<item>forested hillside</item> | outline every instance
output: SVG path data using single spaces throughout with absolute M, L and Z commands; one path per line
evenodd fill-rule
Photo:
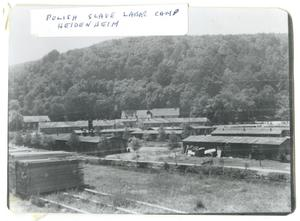
M 182 116 L 195 116 L 208 117 L 213 123 L 243 122 L 255 120 L 287 120 L 289 116 L 288 40 L 286 34 L 259 34 L 251 35 L 186 36 L 182 37 L 149 37 L 127 38 L 103 42 L 87 48 L 72 50 L 65 53 L 60 53 L 56 50 L 52 51 L 40 60 L 10 67 L 9 74 L 9 109 L 25 115 L 49 115 L 52 121 L 85 119 L 92 118 L 108 119 L 119 118 L 122 110 L 127 109 L 140 109 L 166 107 L 180 107 Z

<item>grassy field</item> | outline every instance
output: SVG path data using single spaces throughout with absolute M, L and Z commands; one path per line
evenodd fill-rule
M 154 173 L 142 171 L 123 170 L 123 169 L 101 166 L 89 165 L 85 165 L 85 183 L 95 187 L 99 191 L 115 194 L 121 198 L 132 198 L 158 204 L 167 207 L 192 213 L 239 213 L 290 212 L 291 208 L 290 191 L 290 184 L 284 183 L 273 183 L 251 182 L 223 179 L 212 177 L 205 177 L 198 175 L 183 175 L 164 172 L 158 173 Z
M 113 203 L 123 203 L 125 198 L 130 198 L 156 204 L 177 210 L 184 211 L 188 213 L 280 213 L 288 213 L 291 209 L 291 192 L 290 183 L 259 181 L 231 180 L 229 178 L 208 176 L 201 174 L 182 174 L 164 171 L 156 172 L 140 169 L 123 169 L 116 167 L 84 164 L 84 174 L 85 184 L 89 185 L 100 191 L 113 194 L 115 198 Z M 141 148 L 139 152 L 139 160 L 169 162 L 175 162 L 174 156 L 174 152 L 169 150 L 166 144 L 162 143 L 158 144 L 154 142 Z M 32 204 L 31 201 L 22 200 L 10 194 L 10 207 L 13 212 L 67 212 L 63 209 L 48 207 L 38 207 Z M 47 198 L 95 213 L 118 213 L 116 211 L 78 201 L 75 201 L 59 193 L 50 194 Z M 232 158 L 224 158 L 224 166 L 239 166 L 244 167 L 246 162 L 252 168 L 260 168 L 259 161 L 250 159 Z M 178 162 L 196 164 L 200 164 L 210 158 L 205 158 L 193 157 L 182 154 L 179 147 L 176 152 Z M 263 168 L 265 168 L 289 171 L 290 164 L 267 160 L 262 161 Z M 135 160 L 136 154 L 132 152 L 108 156 L 106 158 L 131 160 Z M 130 205 L 119 205 L 136 211 L 140 213 L 158 213 L 157 211 L 145 208 L 140 208 Z M 214 158 L 214 164 L 217 165 L 221 163 L 219 158 Z M 81 194 L 81 192 L 72 190 L 68 192 L 76 194 Z
M 181 174 L 168 172 L 164 171 L 160 172 L 153 172 L 141 169 L 135 169 L 127 170 L 116 167 L 84 164 L 84 179 L 86 184 L 98 191 L 113 194 L 113 198 L 109 201 L 104 197 L 100 197 L 101 201 L 106 201 L 112 204 L 141 213 L 148 214 L 163 213 L 153 208 L 141 207 L 124 203 L 128 198 L 151 203 L 192 214 L 216 213 L 288 213 L 291 209 L 291 202 L 290 183 L 268 182 L 257 181 L 253 182 L 225 178 L 195 174 Z M 84 202 L 78 201 L 68 197 L 61 192 L 57 192 L 43 197 L 77 208 L 94 213 L 121 213 L 111 209 Z M 30 200 L 22 200 L 10 194 L 10 209 L 14 212 L 32 212 L 36 213 L 59 212 L 68 212 L 67 210 L 56 207 L 38 207 L 32 204 Z M 76 190 L 70 190 L 69 193 L 84 196 L 84 192 Z M 94 198 L 89 196 L 90 199 Z
M 248 168 L 257 168 L 272 169 L 277 170 L 290 171 L 290 163 L 283 163 L 278 161 L 268 160 L 263 160 L 261 167 L 259 160 L 243 158 L 237 158 L 223 157 L 224 166 L 234 166 L 245 167 L 246 163 Z M 167 146 L 163 144 L 159 147 L 160 146 L 154 146 L 153 142 L 149 147 L 146 142 L 147 146 L 143 146 L 139 151 L 138 156 L 139 154 L 139 160 L 144 161 L 150 161 L 171 162 L 175 162 L 175 156 L 174 151 L 170 151 Z M 175 150 L 176 154 L 176 158 L 177 162 L 184 163 L 197 164 L 201 164 L 210 159 L 207 157 L 195 157 L 186 155 L 181 153 L 181 147 Z M 133 151 L 128 153 L 125 153 L 106 156 L 107 159 L 115 159 L 134 160 L 136 159 L 136 155 Z M 214 165 L 220 165 L 223 163 L 217 158 L 213 158 Z

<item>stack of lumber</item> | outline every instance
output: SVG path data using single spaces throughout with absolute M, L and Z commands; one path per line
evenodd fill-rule
M 34 151 L 30 151 L 32 152 L 26 151 L 21 151 L 11 152 L 10 150 L 9 155 L 9 160 L 12 161 L 22 160 L 41 159 L 51 159 L 64 158 L 71 157 L 75 156 L 73 154 L 69 152 L 59 151 L 38 151 L 40 152 Z
M 76 159 L 31 159 L 29 160 L 18 160 L 16 163 L 16 193 L 22 197 L 30 197 L 31 195 L 35 195 L 62 190 L 70 188 L 82 187 L 83 183 L 83 172 L 80 160 Z
M 29 164 L 30 162 L 31 161 L 38 160 L 42 160 L 46 163 L 49 161 L 58 160 L 56 161 L 71 159 L 75 157 L 70 153 L 61 151 L 38 151 L 38 152 L 33 150 L 31 151 L 26 150 L 22 151 L 9 150 L 9 160 L 8 158 L 9 166 L 9 190 L 14 193 L 16 193 L 16 182 L 18 178 L 17 175 L 17 170 L 16 166 L 17 162 L 22 161 L 28 161 Z M 46 170 L 45 173 L 47 172 Z
M 23 147 L 14 148 L 10 147 L 9 149 L 9 153 L 20 152 L 32 152 L 33 150 L 31 148 Z

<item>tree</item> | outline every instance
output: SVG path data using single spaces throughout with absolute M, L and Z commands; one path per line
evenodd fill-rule
M 130 137 L 130 132 L 128 128 L 126 127 L 124 130 L 124 132 L 122 138 L 128 141 Z
M 12 100 L 10 100 L 9 103 L 8 107 L 9 111 L 13 111 L 12 110 L 16 111 L 20 111 L 21 107 L 19 101 L 14 99 Z
M 59 53 L 57 50 L 52 50 L 52 51 L 47 54 L 47 55 L 43 57 L 43 61 L 45 62 L 49 62 L 53 63 L 54 62 L 58 59 L 60 54 Z
M 113 113 L 113 98 L 109 96 L 106 96 L 102 94 L 98 94 L 97 99 L 95 103 L 94 109 L 95 115 L 96 117 L 101 119 L 105 118 L 109 119 L 111 114 Z
M 276 113 L 276 119 L 289 120 L 290 120 L 290 116 L 289 115 L 290 111 L 289 104 L 289 97 L 287 92 L 279 94 L 278 93 L 276 100 L 278 100 L 278 104 L 277 105 L 278 107 Z
M 158 139 L 157 137 L 158 141 L 165 141 L 166 137 L 166 133 L 164 127 L 161 125 L 158 131 Z
M 32 137 L 30 133 L 26 133 L 26 134 L 23 140 L 24 145 L 30 147 L 31 145 L 31 143 Z
M 172 132 L 169 137 L 168 143 L 169 147 L 169 151 L 170 150 L 174 152 L 174 157 L 175 163 L 177 166 L 177 161 L 176 148 L 180 147 L 179 146 L 179 142 L 180 140 L 178 136 L 173 132 Z
M 250 88 L 252 89 L 244 89 L 236 95 L 236 108 L 238 113 L 237 117 L 239 122 L 245 122 L 254 120 L 255 116 L 254 114 L 255 108 L 255 103 L 254 99 L 256 95 L 257 90 L 254 88 Z
M 256 107 L 257 107 L 256 114 L 260 119 L 267 119 L 272 117 L 273 118 L 275 114 L 276 108 L 276 104 L 278 101 L 276 100 L 275 91 L 270 85 L 265 85 L 263 89 L 258 93 L 255 99 Z
M 68 145 L 71 151 L 78 151 L 80 146 L 80 142 L 79 137 L 76 133 L 72 132 L 68 141 L 67 140 L 67 145 Z
M 165 86 L 169 85 L 171 81 L 172 77 L 172 75 L 175 71 L 175 66 L 174 62 L 170 61 L 163 61 L 163 62 L 159 64 L 157 72 L 153 74 L 153 76 L 154 80 L 160 84 L 160 85 Z
M 64 120 L 65 112 L 64 105 L 60 103 L 52 103 L 50 106 L 50 111 L 49 116 L 51 120 L 56 121 L 62 121 Z
M 20 146 L 23 145 L 23 138 L 21 133 L 19 132 L 18 132 L 15 134 L 14 141 L 15 144 Z
M 191 128 L 189 124 L 188 123 L 184 123 L 182 126 L 183 130 L 182 134 L 183 138 L 186 138 L 190 136 L 191 134 Z
M 44 135 L 43 137 L 43 141 L 42 143 L 44 148 L 49 150 L 53 150 L 55 145 L 55 140 L 50 136 Z
M 194 98 L 196 96 L 196 92 L 193 86 L 189 84 L 185 84 L 185 86 L 181 93 L 180 94 L 180 110 L 183 115 L 184 113 L 184 116 L 189 116 L 191 111 L 191 107 L 193 106 L 194 102 L 192 98 Z
M 180 107 L 181 117 L 207 117 L 213 123 L 223 124 L 232 122 L 262 120 L 288 120 L 290 115 L 289 106 L 289 101 L 288 46 L 288 34 L 255 34 L 253 35 L 193 36 L 167 37 L 149 37 L 127 38 L 102 42 L 91 47 L 60 53 L 54 50 L 40 60 L 9 67 L 9 88 L 8 92 L 9 104 L 9 112 L 15 111 L 23 115 L 49 115 L 51 120 L 58 121 L 65 120 L 65 116 L 70 120 L 86 120 L 90 117 L 102 119 L 120 118 L 120 111 L 130 108 L 137 109 L 145 109 L 165 107 Z M 12 123 L 9 128 L 18 127 L 18 123 Z
M 228 90 L 224 90 L 221 94 L 217 95 L 213 100 L 212 105 L 212 110 L 213 114 L 212 118 L 212 122 L 226 124 L 235 122 L 236 118 L 236 112 L 234 94 L 233 92 Z
M 32 136 L 31 143 L 32 147 L 39 148 L 41 147 L 42 143 L 42 139 L 41 135 L 37 132 Z
M 151 139 L 151 135 L 147 133 L 144 133 L 143 136 L 142 140 L 143 139 L 145 141 L 150 141 Z
M 111 149 L 111 144 L 105 136 L 101 136 L 100 139 L 100 141 L 97 146 L 98 153 L 97 154 L 101 155 L 105 152 Z
M 9 130 L 14 131 L 18 131 L 22 129 L 23 127 L 23 116 L 17 111 L 13 110 L 9 112 Z
M 137 138 L 133 137 L 131 140 L 131 142 L 129 144 L 131 148 L 135 151 L 136 155 L 136 161 L 138 161 L 138 156 L 139 158 L 138 152 L 142 145 L 141 142 L 141 140 Z

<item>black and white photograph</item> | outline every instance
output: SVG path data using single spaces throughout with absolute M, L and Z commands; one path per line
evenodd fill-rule
M 64 213 L 109 214 L 291 214 L 294 209 L 294 132 L 292 53 L 292 28 L 290 18 L 285 10 L 274 8 L 210 8 L 188 7 L 188 33 L 184 35 L 136 36 L 130 33 L 126 36 L 40 37 L 32 35 L 30 31 L 30 12 L 43 6 L 17 6 L 12 9 L 9 40 L 8 105 L 8 126 L 7 156 L 8 160 L 8 208 L 15 213 Z

